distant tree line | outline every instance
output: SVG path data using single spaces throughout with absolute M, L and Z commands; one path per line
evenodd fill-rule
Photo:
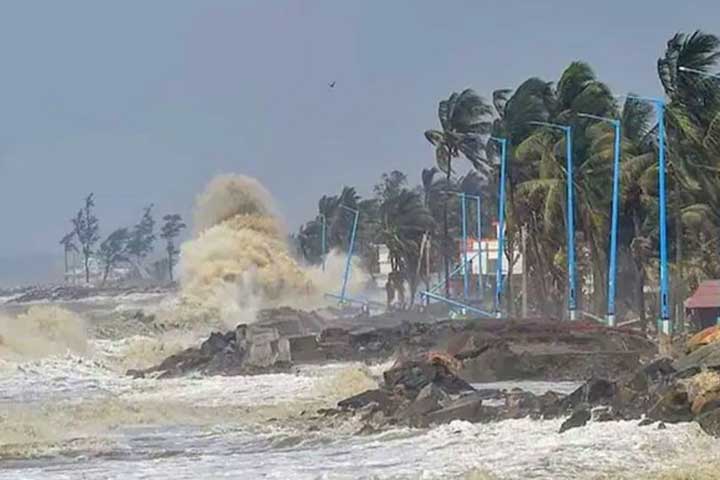
M 69 255 L 79 254 L 82 260 L 85 282 L 91 283 L 91 263 L 94 259 L 100 269 L 101 281 L 104 285 L 115 268 L 122 266 L 134 269 L 141 277 L 146 270 L 146 259 L 153 253 L 157 239 L 156 230 L 156 222 L 153 216 L 153 204 L 143 207 L 142 215 L 138 223 L 131 227 L 121 227 L 114 230 L 101 241 L 100 223 L 95 213 L 95 195 L 91 193 L 85 197 L 83 205 L 71 220 L 72 229 L 59 240 L 64 250 L 66 276 L 70 270 Z M 168 214 L 162 217 L 163 223 L 160 229 L 160 237 L 165 243 L 164 258 L 153 263 L 154 271 L 166 273 L 169 280 L 173 282 L 173 267 L 177 264 L 179 251 L 175 241 L 186 226 L 179 214 Z

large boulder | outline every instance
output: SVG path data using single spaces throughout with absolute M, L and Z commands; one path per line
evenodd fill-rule
M 680 384 L 675 384 L 666 389 L 661 395 L 659 399 L 647 412 L 647 417 L 653 420 L 657 420 L 667 423 L 678 423 L 691 421 L 693 417 L 688 400 L 688 396 L 686 388 Z
M 458 394 L 463 392 L 474 391 L 473 387 L 454 373 L 453 359 L 447 359 L 445 355 L 432 353 L 418 359 L 404 361 L 384 373 L 384 381 L 387 388 L 393 389 L 401 386 L 408 394 L 410 398 L 414 398 L 426 385 L 433 383 L 449 394 Z
M 443 408 L 452 402 L 451 398 L 444 390 L 434 383 L 430 383 L 419 392 L 416 398 L 397 414 L 398 420 L 406 422 L 414 426 L 422 426 L 425 422 L 423 417 L 431 412 L 439 410 Z
M 592 416 L 591 412 L 589 408 L 580 408 L 573 412 L 573 414 L 562 423 L 560 428 L 559 433 L 563 433 L 568 430 L 584 426 L 589 422 Z
M 424 417 L 426 424 L 441 424 L 448 423 L 455 420 L 462 420 L 472 422 L 479 422 L 493 420 L 498 410 L 496 407 L 483 407 L 481 395 L 474 393 L 459 398 L 451 402 L 443 408 L 430 412 Z
M 269 367 L 278 364 L 289 364 L 291 360 L 290 349 L 288 339 L 281 336 L 276 328 L 251 325 L 245 331 L 245 336 L 243 337 L 240 329 L 237 330 L 238 340 L 247 344 L 247 353 L 245 361 L 246 365 L 250 367 Z
M 385 389 L 374 389 L 372 391 L 371 389 L 338 402 L 338 407 L 344 410 L 359 410 L 373 404 L 377 405 L 377 408 L 389 414 L 394 410 L 398 401 L 393 394 L 393 393 Z
M 685 377 L 694 375 L 704 369 L 720 369 L 720 342 L 715 342 L 703 346 L 689 354 L 678 359 L 673 363 L 673 367 L 677 371 L 679 375 Z
M 607 380 L 600 378 L 592 378 L 586 382 L 561 401 L 561 408 L 567 411 L 573 410 L 581 405 L 589 405 L 593 406 L 610 404 L 617 391 L 616 384 Z

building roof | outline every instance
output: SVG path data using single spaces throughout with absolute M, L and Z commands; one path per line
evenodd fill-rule
M 685 302 L 685 308 L 693 309 L 694 308 L 720 308 L 720 280 L 706 280 L 701 283 L 691 297 L 688 298 Z

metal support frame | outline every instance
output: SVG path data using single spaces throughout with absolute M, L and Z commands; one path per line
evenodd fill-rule
M 359 210 L 341 204 L 340 207 L 354 214 L 354 217 L 349 246 L 343 278 L 342 288 L 340 294 L 337 298 L 339 298 L 341 304 L 347 303 L 349 299 L 346 294 L 348 280 L 350 275 L 351 265 L 351 261 L 354 250 L 355 238 L 356 237 L 359 214 Z M 336 297 L 335 295 L 329 294 L 327 296 Z
M 447 304 L 454 307 L 459 308 L 464 311 L 469 311 L 480 315 L 489 318 L 493 318 L 494 315 L 490 313 L 475 307 L 432 293 L 427 291 L 421 293 L 421 296 L 433 299 Z
M 457 273 L 463 269 L 463 264 L 462 262 L 452 271 L 451 271 L 448 278 L 442 280 L 431 287 L 427 292 L 433 293 L 439 289 L 451 278 Z M 468 261 L 472 261 L 474 258 L 478 257 L 478 254 L 475 254 L 468 259 Z

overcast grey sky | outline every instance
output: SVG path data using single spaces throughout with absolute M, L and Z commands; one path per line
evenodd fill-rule
M 415 181 L 421 169 L 433 163 L 433 153 L 421 132 L 436 125 L 436 102 L 454 90 L 471 87 L 485 95 L 498 88 L 513 87 L 531 75 L 554 80 L 568 63 L 579 58 L 592 64 L 600 78 L 620 92 L 633 91 L 651 95 L 661 92 L 654 64 L 672 33 L 700 28 L 720 35 L 720 4 L 717 0 L 584 2 L 575 0 L 376 1 L 213 1 L 3 1 L 0 17 L 0 210 L 4 220 L 0 242 L 0 256 L 20 258 L 61 253 L 58 242 L 86 192 L 95 191 L 103 232 L 136 221 L 144 204 L 155 202 L 159 214 L 176 210 L 188 216 L 194 196 L 215 173 L 238 172 L 258 177 L 273 193 L 291 228 L 313 215 L 318 197 L 349 183 L 366 193 L 383 170 L 402 169 Z

